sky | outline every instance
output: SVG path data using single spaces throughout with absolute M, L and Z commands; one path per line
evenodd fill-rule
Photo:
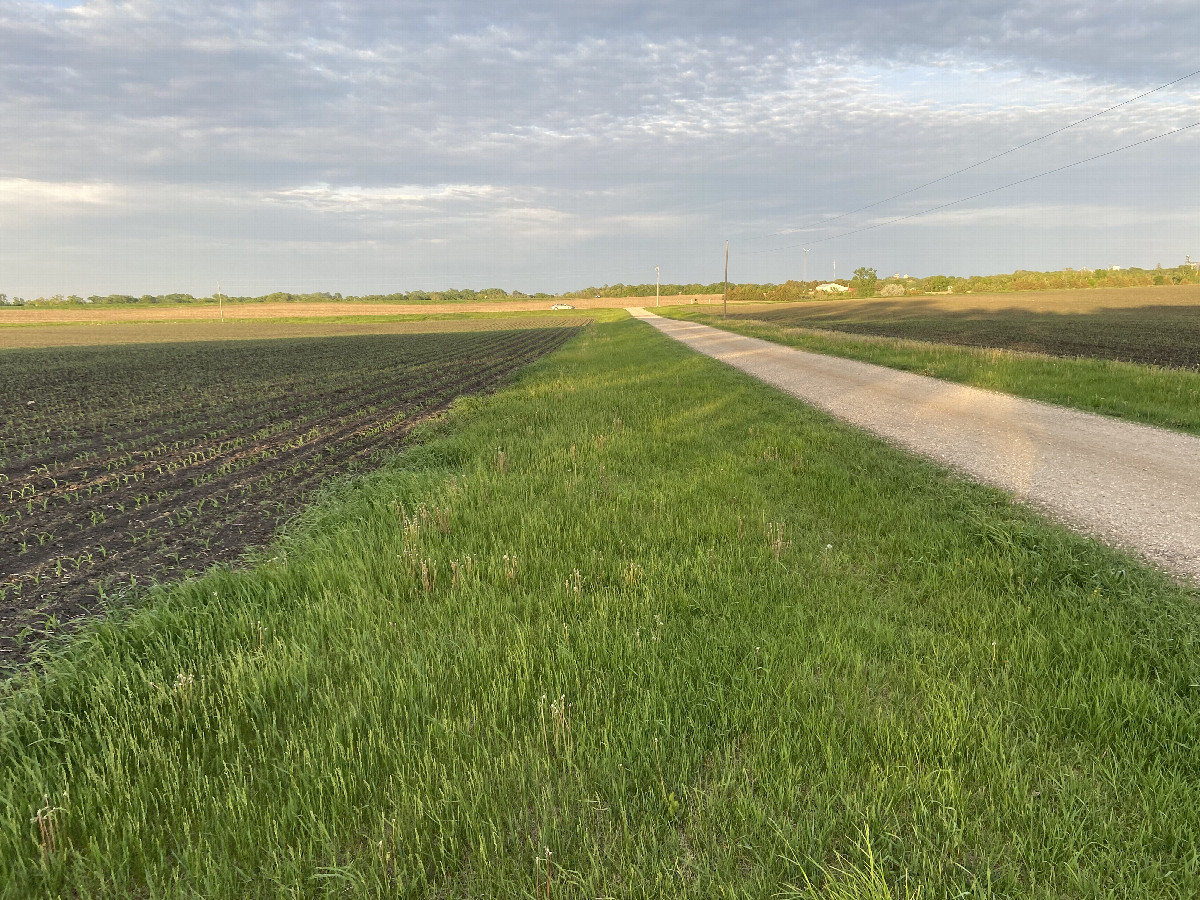
M 553 292 L 617 283 L 681 282 L 719 282 L 729 240 L 731 281 L 748 283 L 849 276 L 859 265 L 913 276 L 1176 264 L 1200 256 L 1200 126 L 1200 98 L 1200 74 L 1018 150 L 1007 151 L 1200 69 L 1200 21 L 1195 0 L 796 0 L 640 0 L 442 0 L 48 1 L 0 0 L 0 292 L 13 296 L 169 293 L 255 295 L 280 290 L 360 294 L 459 287 Z

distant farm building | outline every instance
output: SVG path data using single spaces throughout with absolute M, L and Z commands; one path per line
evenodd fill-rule
M 829 294 L 849 292 L 849 288 L 840 284 L 834 283 L 824 283 L 816 286 L 815 291 L 821 293 L 825 293 Z
M 1189 255 L 1188 255 L 1185 262 L 1185 266 L 1196 270 L 1200 270 L 1200 261 L 1193 261 Z

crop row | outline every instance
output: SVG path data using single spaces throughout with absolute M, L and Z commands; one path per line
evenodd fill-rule
M 25 355 L 38 365 L 44 387 L 31 403 L 9 386 L 0 438 L 9 455 L 0 469 L 0 544 L 5 562 L 0 574 L 0 638 L 89 611 L 105 594 L 147 581 L 194 573 L 266 541 L 315 489 L 332 476 L 369 467 L 398 447 L 413 424 L 465 394 L 480 391 L 565 341 L 576 329 L 533 329 L 520 331 L 343 338 L 210 345 L 202 355 L 191 345 L 159 345 L 152 348 L 87 348 Z M 79 372 L 103 373 L 107 380 L 80 379 Z M 73 385 L 77 395 L 66 401 L 64 384 Z
M 402 348 L 378 360 L 369 348 L 352 360 L 340 359 L 337 346 L 314 347 L 303 353 L 291 352 L 297 341 L 211 343 L 132 348 L 116 354 L 111 348 L 73 348 L 37 351 L 13 351 L 0 358 L 0 405 L 13 410 L 0 437 L 0 471 L 70 461 L 70 450 L 83 463 L 118 451 L 145 450 L 148 439 L 155 444 L 214 439 L 230 427 L 226 410 L 232 400 L 240 404 L 239 424 L 258 422 L 266 424 L 311 416 L 313 404 L 355 403 L 362 381 L 330 385 L 325 375 L 331 368 L 347 374 L 377 371 L 382 363 L 407 369 L 415 386 L 423 382 L 422 372 L 436 372 L 442 359 L 478 353 L 480 334 L 433 335 L 428 348 Z M 344 339 L 326 339 L 329 345 L 344 345 Z

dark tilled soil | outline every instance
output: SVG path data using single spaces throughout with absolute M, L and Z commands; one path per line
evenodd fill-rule
M 459 396 L 481 392 L 568 339 L 577 328 L 521 331 L 280 341 L 228 344 L 199 357 L 178 345 L 17 352 L 0 358 L 0 376 L 10 374 L 10 387 L 0 398 L 0 669 L 21 663 L 41 637 L 91 616 L 110 598 L 128 596 L 137 586 L 202 572 L 213 564 L 234 562 L 248 549 L 268 544 L 278 529 L 330 477 L 368 469 L 400 447 L 416 423 L 443 410 Z M 35 382 L 4 371 L 5 367 L 39 373 Z
M 785 308 L 739 312 L 733 318 L 870 335 L 968 346 L 1034 352 L 1063 357 L 1088 357 L 1179 368 L 1200 368 L 1200 305 L 1162 305 L 1070 311 L 1037 310 L 1014 307 L 948 309 L 915 299 L 891 301 L 861 301 L 856 305 L 795 304 Z

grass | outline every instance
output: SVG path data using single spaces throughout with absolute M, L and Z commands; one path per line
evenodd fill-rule
M 663 315 L 709 325 L 804 350 L 863 361 L 951 381 L 1159 427 L 1200 435 L 1200 370 L 1173 368 L 1091 358 L 1065 358 L 1030 352 L 958 346 L 954 344 L 865 335 L 827 330 L 823 319 L 820 327 L 802 327 L 760 318 L 762 311 L 745 312 L 727 318 L 691 307 L 676 307 L 659 311 Z M 780 321 L 792 321 L 792 310 L 778 310 Z M 824 304 L 803 304 L 807 307 L 819 307 Z M 807 316 L 803 321 L 818 321 Z
M 466 401 L 387 468 L 334 488 L 258 566 L 160 590 L 147 605 L 90 628 L 6 687 L 0 718 L 0 896 L 629 897 L 1193 897 L 1200 891 L 1200 764 L 1200 617 L 1196 594 L 1116 552 L 1047 524 L 992 490 L 959 481 L 672 342 L 637 321 L 599 324 L 490 399 Z

